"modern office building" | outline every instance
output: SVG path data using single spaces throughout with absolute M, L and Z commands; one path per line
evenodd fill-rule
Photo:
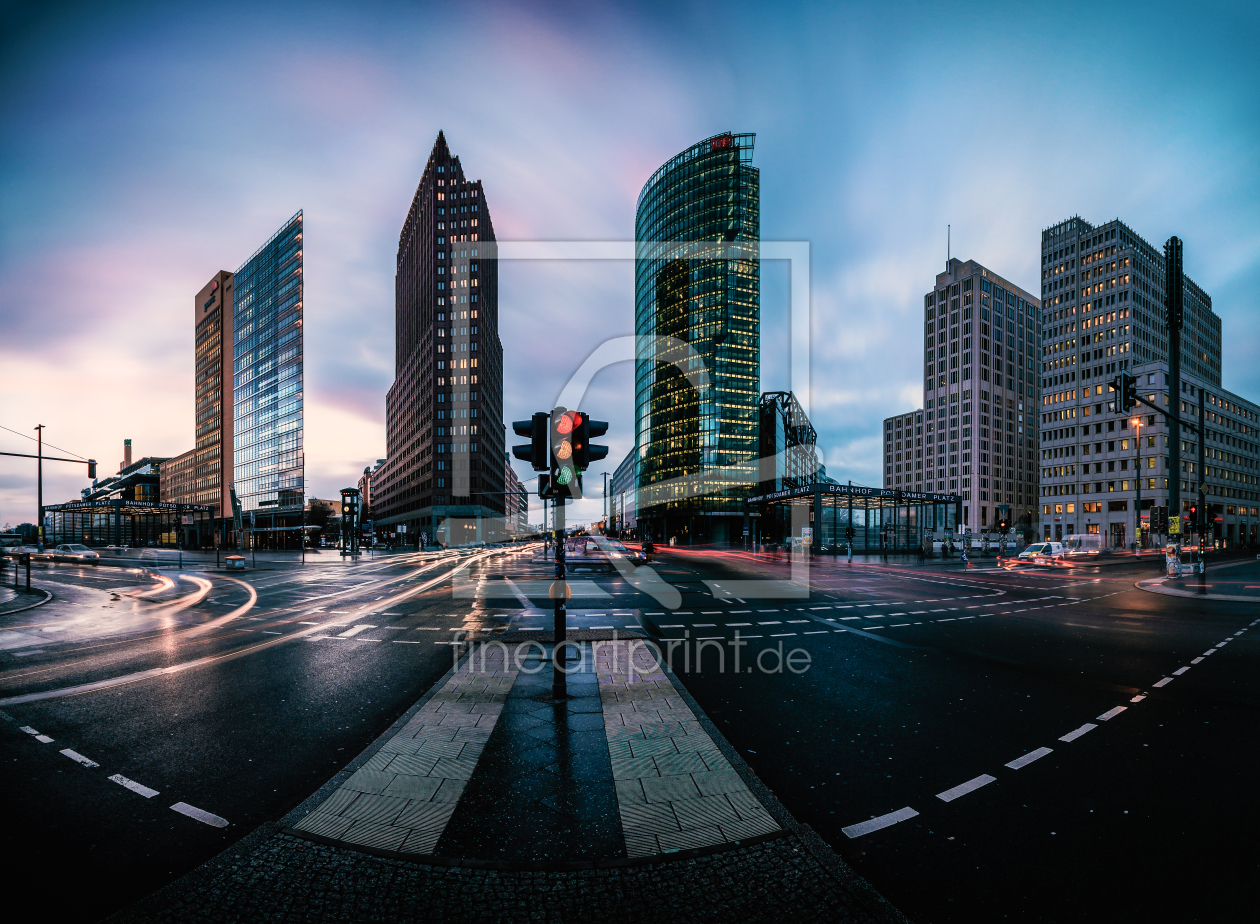
M 752 166 L 754 135 L 725 133 L 708 138 L 673 157 L 655 172 L 640 192 L 636 216 L 635 328 L 638 339 L 635 380 L 636 493 L 640 534 L 691 542 L 740 543 L 745 498 L 758 477 L 757 467 L 760 370 L 759 171 Z
M 304 505 L 303 398 L 303 215 L 299 210 L 234 273 L 233 332 L 233 446 L 232 469 L 236 493 L 255 542 L 270 547 L 298 546 Z
M 923 438 L 924 415 L 921 408 L 914 411 L 885 418 L 883 424 L 883 444 L 884 462 L 883 487 L 908 491 L 924 491 Z
M 504 436 L 502 403 L 503 359 L 498 330 L 497 277 L 493 227 L 481 180 L 468 180 L 458 157 L 451 154 L 443 133 L 439 132 L 403 225 L 396 260 L 396 378 L 386 397 L 387 459 L 375 481 L 377 529 L 405 524 L 408 535 L 427 534 L 446 546 L 505 538 Z
M 611 503 L 611 526 L 614 535 L 623 537 L 630 536 L 637 526 L 635 478 L 637 450 L 632 448 L 617 466 L 610 479 Z
M 1040 535 L 1057 537 L 1079 532 L 1102 532 L 1110 545 L 1122 547 L 1134 542 L 1137 479 L 1142 478 L 1142 509 L 1168 504 L 1168 430 L 1162 417 L 1140 406 L 1128 415 L 1118 413 L 1110 383 L 1123 370 L 1139 376 L 1139 394 L 1152 394 L 1161 405 L 1167 398 L 1168 350 L 1163 253 L 1117 219 L 1097 227 L 1075 216 L 1042 231 L 1042 257 L 1044 301 L 1042 375 Z M 1211 501 L 1235 511 L 1225 518 L 1238 538 L 1254 524 L 1255 478 L 1255 405 L 1221 388 L 1221 320 L 1212 310 L 1211 298 L 1186 275 L 1183 288 L 1182 397 L 1192 418 L 1197 413 L 1196 394 L 1204 392 L 1208 422 L 1208 485 Z M 1193 431 L 1182 430 L 1182 507 L 1191 503 L 1198 486 L 1197 438 Z M 1141 476 L 1135 476 L 1139 435 L 1143 452 Z
M 233 300 L 233 273 L 224 270 L 215 274 L 195 296 L 193 321 L 195 334 L 195 447 L 162 463 L 160 475 L 162 501 L 209 506 L 215 519 L 231 515 L 229 492 L 233 459 Z
M 977 534 L 992 528 L 998 520 L 999 508 L 1006 507 L 1012 525 L 1029 536 L 1034 535 L 1038 493 L 1037 409 L 1039 400 L 1040 302 L 1033 295 L 976 262 L 951 259 L 924 300 L 925 387 L 923 409 L 886 419 L 884 433 L 884 487 L 961 496 L 959 527 Z M 913 422 L 913 459 L 909 459 L 910 418 Z M 914 482 L 909 482 L 907 465 L 913 465 Z M 901 462 L 896 461 L 899 439 Z
M 529 494 L 512 468 L 510 453 L 504 453 L 504 485 L 505 510 L 504 523 L 509 537 L 523 536 L 529 531 L 528 520 Z
M 813 483 L 820 470 L 817 452 L 817 433 L 794 394 L 790 392 L 768 392 L 761 395 L 759 406 L 759 474 L 756 494 L 766 494 Z

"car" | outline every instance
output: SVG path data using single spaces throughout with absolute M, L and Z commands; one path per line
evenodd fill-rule
M 96 562 L 100 557 L 98 553 L 81 544 L 71 543 L 64 543 L 56 546 L 52 554 L 53 560 L 58 561 L 92 563 Z
M 1057 541 L 1045 541 L 1030 544 L 1018 555 L 1018 559 L 1027 561 L 1048 558 L 1052 559 L 1062 557 L 1064 553 L 1064 547 L 1062 543 Z
M 1097 558 L 1105 552 L 1101 535 L 1096 533 L 1086 533 L 1069 536 L 1065 541 L 1065 557 L 1072 559 L 1080 559 Z

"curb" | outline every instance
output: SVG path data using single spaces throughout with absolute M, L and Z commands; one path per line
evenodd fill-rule
M 0 617 L 11 615 L 29 610 L 42 605 L 52 600 L 53 596 L 48 590 L 38 589 L 31 592 L 41 593 L 45 595 L 42 600 L 20 607 L 8 610 L 0 611 Z
M 1260 604 L 1260 596 L 1252 596 L 1217 594 L 1211 594 L 1168 586 L 1165 582 L 1178 579 L 1165 577 L 1135 581 L 1135 588 L 1150 593 L 1201 600 L 1212 600 L 1226 602 L 1239 602 Z M 1257 563 L 1253 560 L 1238 561 L 1216 564 L 1211 568 L 1216 571 Z

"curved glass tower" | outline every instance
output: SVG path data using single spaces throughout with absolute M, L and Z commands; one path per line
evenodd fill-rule
M 680 542 L 734 542 L 742 533 L 742 499 L 757 473 L 759 376 L 759 172 L 752 164 L 754 135 L 725 133 L 703 140 L 662 165 L 643 187 L 637 206 L 636 241 L 636 484 L 641 528 L 658 539 L 677 537 Z

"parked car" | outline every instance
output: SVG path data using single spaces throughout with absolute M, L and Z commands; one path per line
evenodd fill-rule
M 81 544 L 63 544 L 56 545 L 52 555 L 53 560 L 58 561 L 89 563 L 95 563 L 100 557 L 98 553 Z
M 1057 541 L 1046 541 L 1029 544 L 1018 556 L 1019 560 L 1035 560 L 1045 558 L 1053 559 L 1062 557 L 1065 550 L 1063 544 Z

